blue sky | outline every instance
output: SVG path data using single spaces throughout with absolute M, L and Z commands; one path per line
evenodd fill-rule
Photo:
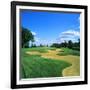
M 78 13 L 72 13 L 56 12 L 50 12 L 38 11 L 24 10 L 20 12 L 21 24 L 21 26 L 30 30 L 34 36 L 35 37 L 35 41 L 34 43 L 38 45 L 41 44 L 45 44 L 43 45 L 55 43 L 60 43 L 66 40 L 66 41 L 71 40 L 74 42 L 78 40 L 79 37 L 80 39 L 80 22 L 79 17 L 80 19 L 80 14 Z

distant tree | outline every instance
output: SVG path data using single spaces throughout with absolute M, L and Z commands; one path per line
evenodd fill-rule
M 66 40 L 63 44 L 63 47 L 67 47 L 67 43 Z
M 59 44 L 60 43 L 54 43 L 50 46 L 52 47 L 60 48 L 63 47 L 67 48 L 65 47 L 72 49 L 80 51 L 80 39 L 78 39 L 78 42 L 73 42 L 70 40 L 67 42 L 65 41 Z
M 71 40 L 69 40 L 68 43 L 68 48 L 72 48 L 73 46 L 73 44 Z
M 34 40 L 35 42 L 34 38 L 32 41 L 31 39 L 31 47 L 34 47 Z
M 80 39 L 78 39 L 78 44 L 80 47 Z
M 29 42 L 27 42 L 26 44 L 25 42 L 24 48 L 29 48 Z
M 28 47 L 29 45 L 29 41 L 34 41 L 34 37 L 30 30 L 27 29 L 22 27 L 22 47 Z
M 31 43 L 31 47 L 33 47 L 33 43 Z
M 36 44 L 31 44 L 31 47 L 37 47 Z
M 43 47 L 42 43 L 41 45 L 40 43 L 40 47 Z
M 60 44 L 56 43 L 54 43 L 50 46 L 53 47 L 59 48 L 60 46 Z
M 35 47 L 37 47 L 35 43 L 34 46 Z
M 78 42 L 74 42 L 76 43 L 73 43 L 73 47 L 78 47 L 79 46 Z

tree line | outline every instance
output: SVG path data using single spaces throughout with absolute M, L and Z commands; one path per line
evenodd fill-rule
M 31 42 L 31 47 L 37 47 L 36 44 L 33 44 L 34 40 L 35 42 L 34 36 L 31 31 L 23 27 L 21 28 L 22 36 L 22 47 L 25 48 L 29 48 L 29 42 Z M 59 48 L 63 47 L 72 49 L 76 50 L 80 50 L 80 39 L 78 39 L 78 42 L 73 42 L 70 40 L 67 42 L 65 41 L 59 44 L 60 43 L 54 43 L 50 46 L 53 47 Z M 39 46 L 41 47 L 46 46 L 41 44 Z M 47 47 L 49 46 L 47 45 L 46 45 Z
M 60 43 L 54 43 L 50 46 L 53 47 L 59 48 L 63 47 L 72 49 L 76 50 L 80 50 L 80 39 L 78 39 L 78 42 L 73 42 L 70 40 L 67 42 L 65 41 L 59 44 Z

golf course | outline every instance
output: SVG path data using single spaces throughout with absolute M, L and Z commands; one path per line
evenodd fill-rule
M 68 49 L 70 48 L 61 48 L 57 49 L 59 48 L 45 47 L 35 47 L 33 48 L 22 48 L 21 51 L 21 55 L 22 53 L 21 58 L 21 78 L 32 78 L 47 77 L 57 77 L 72 76 L 79 76 L 80 74 L 80 60 L 79 51 Z
M 28 10 L 21 10 L 20 13 L 20 34 L 21 32 L 20 41 L 20 78 L 22 79 L 26 79 L 31 78 L 29 79 L 36 78 L 44 78 L 61 77 L 65 77 L 80 76 L 80 13 L 59 12 L 47 11 Z

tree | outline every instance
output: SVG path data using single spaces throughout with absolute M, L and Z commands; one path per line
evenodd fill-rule
M 37 47 L 36 44 L 33 44 L 33 47 Z
M 30 30 L 27 29 L 22 27 L 22 47 L 26 47 L 24 46 L 28 47 L 29 45 L 29 41 L 33 41 L 34 39 L 34 37 Z
M 27 42 L 24 46 L 25 48 L 29 48 L 29 42 Z
M 46 46 L 48 47 L 48 43 Z
M 40 43 L 40 47 L 43 47 L 42 43 L 41 45 Z
M 72 48 L 73 47 L 73 43 L 70 39 L 68 42 L 68 48 Z
M 50 46 L 53 47 L 60 48 L 62 46 L 60 45 L 62 44 L 54 43 Z
M 78 39 L 78 44 L 80 47 L 80 39 Z
M 67 42 L 65 41 L 64 40 L 63 47 L 67 47 Z
M 35 46 L 34 45 L 35 40 L 33 38 L 31 41 L 31 47 Z

